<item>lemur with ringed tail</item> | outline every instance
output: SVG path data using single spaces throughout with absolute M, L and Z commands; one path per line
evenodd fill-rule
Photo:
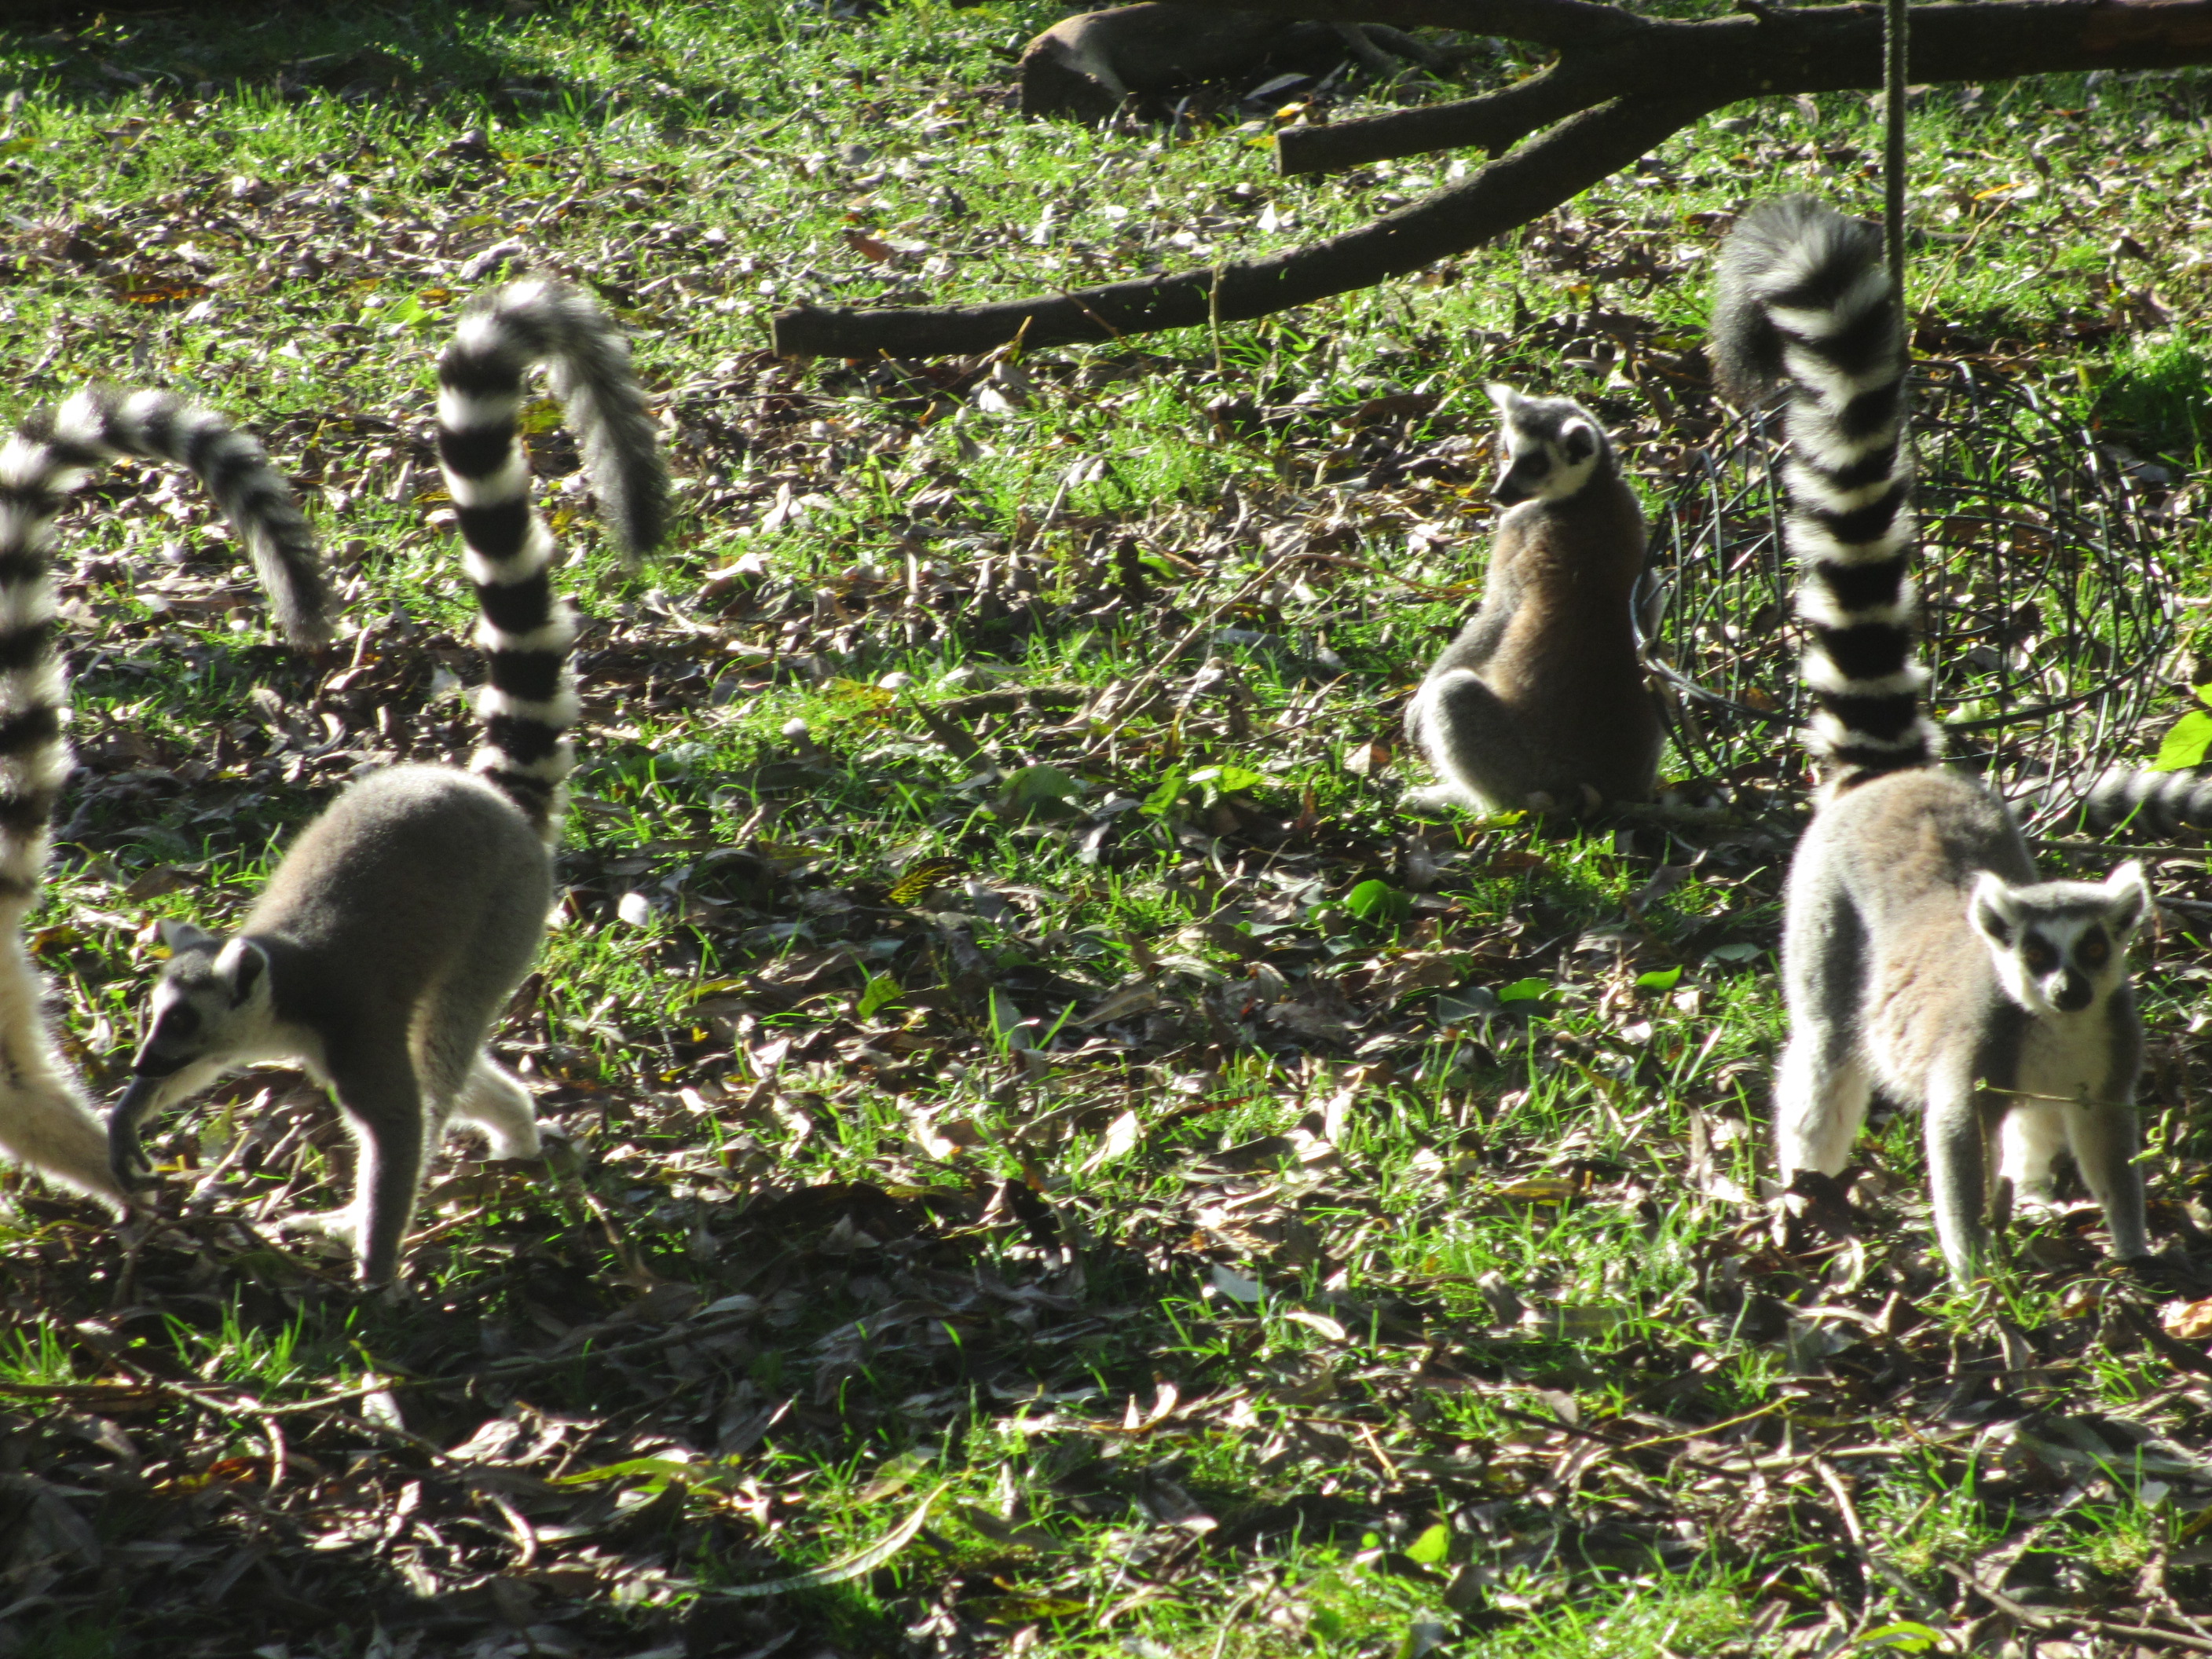
M 362 1280 L 378 1285 L 394 1276 L 427 1161 L 453 1117 L 484 1130 L 495 1158 L 537 1157 L 541 1145 L 529 1092 L 486 1051 L 488 1034 L 533 960 L 553 898 L 551 850 L 562 824 L 577 699 L 570 659 L 577 622 L 550 586 L 555 541 L 529 501 L 530 470 L 517 425 L 527 368 L 542 362 L 581 442 L 587 475 L 623 547 L 633 555 L 656 545 L 665 529 L 667 488 L 662 461 L 623 337 L 580 289 L 534 278 L 483 295 L 467 307 L 439 363 L 438 447 L 482 616 L 477 639 L 489 657 L 489 684 L 480 702 L 484 741 L 468 767 L 399 765 L 355 781 L 296 841 L 234 936 L 178 932 L 127 1089 L 110 1115 L 110 1152 L 116 1181 L 127 1186 L 145 1167 L 137 1130 L 143 1115 L 188 1097 L 226 1071 L 258 1060 L 295 1060 L 331 1088 L 359 1151 L 354 1206 L 338 1227 L 352 1234 Z
M 259 444 L 212 411 L 168 393 L 92 387 L 26 417 L 0 448 L 0 1154 L 119 1209 L 125 1195 L 111 1172 L 105 1133 L 79 1079 L 58 1049 L 41 1007 L 45 982 L 21 941 L 21 923 L 39 898 L 49 850 L 51 811 L 73 764 L 64 729 L 69 693 L 58 640 L 57 599 L 52 568 L 55 520 L 67 497 L 102 463 L 122 455 L 169 462 L 191 471 L 216 500 L 251 555 L 285 635 L 297 649 L 315 650 L 329 643 L 328 593 L 312 532 L 284 479 L 270 467 Z
M 1983 783 L 1940 765 L 1940 736 L 1924 708 L 1925 671 L 1914 660 L 1915 597 L 1906 568 L 1914 541 L 1904 330 L 1875 231 L 1804 197 L 1765 204 L 1741 220 L 1722 252 L 1712 329 L 1713 359 L 1723 391 L 1747 407 L 1778 380 L 1787 386 L 1786 542 L 1800 568 L 1798 610 L 1811 637 L 1803 669 L 1819 708 L 1806 738 L 1826 773 L 1813 822 L 1797 847 L 1787 883 L 1783 969 L 1791 1031 L 1778 1073 L 1776 1107 L 1781 1172 L 1843 1170 L 1875 1091 L 1922 1112 L 1936 1235 L 1954 1281 L 1969 1282 L 1989 1248 L 1985 1209 L 2003 1216 L 2015 1197 L 2048 1199 L 2056 1154 L 2068 1149 L 2104 1212 L 2114 1256 L 2141 1257 L 2148 1249 L 2133 1097 L 2142 1047 L 2125 963 L 2130 942 L 2152 903 L 2141 866 L 2124 863 L 2101 883 L 2040 879 L 2006 805 Z
M 1432 665 L 1404 713 L 1407 739 L 1424 753 L 1442 781 L 1405 798 L 1415 810 L 1457 805 L 1481 812 L 1519 809 L 1581 811 L 1650 795 L 1662 738 L 1656 703 L 1644 677 L 1632 611 L 1646 553 L 1644 517 L 1601 425 L 1585 408 L 1567 399 L 1526 398 L 1508 386 L 1487 388 L 1501 417 L 1507 463 L 1492 493 L 1508 507 L 1494 540 L 1483 599 L 1475 614 Z

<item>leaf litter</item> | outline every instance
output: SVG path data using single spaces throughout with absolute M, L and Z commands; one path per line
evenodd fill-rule
M 1647 1651 L 2207 1650 L 2212 1381 L 2186 991 L 2203 977 L 2202 858 L 2162 861 L 2169 919 L 2147 974 L 2160 1020 L 2145 1091 L 2166 1264 L 2141 1279 L 2102 1270 L 2081 1204 L 2025 1235 L 2013 1291 L 1960 1308 L 1931 1267 L 1908 1135 L 1877 1136 L 1858 1170 L 1772 1194 L 1759 1181 L 1776 909 L 1796 762 L 1741 744 L 1719 781 L 1747 806 L 1566 836 L 1524 825 L 1396 819 L 1393 700 L 1474 587 L 1456 550 L 1480 528 L 1488 433 L 1450 387 L 1303 378 L 1137 341 L 1108 352 L 807 369 L 750 351 L 662 362 L 665 422 L 706 557 L 660 586 L 587 592 L 586 773 L 553 945 L 500 1037 L 576 1154 L 544 1171 L 446 1158 L 426 1194 L 408 1302 L 356 1303 L 341 1256 L 280 1227 L 344 1189 L 343 1139 L 301 1079 L 252 1073 L 163 1127 L 164 1213 L 123 1232 L 26 1186 L 5 1275 L 0 1626 L 27 1636 L 107 1627 L 178 1653 L 990 1653 L 1093 1639 L 1132 1651 L 1420 1651 L 1560 1628 L 1589 1598 L 1686 1591 Z M 337 337 L 316 407 L 265 432 L 281 465 L 323 498 L 359 631 L 320 672 L 266 647 L 213 516 L 190 490 L 121 470 L 73 510 L 88 554 L 64 574 L 82 707 L 58 902 L 32 945 L 64 990 L 78 1062 L 112 1077 L 162 914 L 234 908 L 269 841 L 362 766 L 467 753 L 472 675 L 415 371 L 458 294 L 520 258 L 577 260 L 648 330 L 678 330 L 730 255 L 664 208 L 678 181 L 647 167 L 564 196 L 468 129 L 433 153 L 445 194 L 369 224 L 341 170 L 294 186 L 243 174 L 15 228 L 13 278 L 101 289 L 162 328 L 202 306 L 217 350 L 278 366 L 289 328 Z M 1630 193 L 1533 227 L 1525 252 L 1629 306 L 1705 244 L 1639 204 Z M 1164 378 L 1189 388 L 1192 443 L 1240 458 L 1218 489 L 1132 486 L 1128 453 L 1053 440 L 1079 405 L 1135 412 Z M 1649 317 L 1609 331 L 1589 307 L 1486 342 L 1503 356 L 1567 350 L 1698 412 L 1698 369 Z M 2033 342 L 1950 342 L 1992 358 L 2157 324 L 2191 269 L 2159 241 L 2160 264 Z M 854 228 L 847 252 L 909 285 L 948 241 Z M 532 438 L 563 537 L 592 546 L 564 436 Z M 374 280 L 369 322 L 331 330 L 295 285 Z M 408 66 L 343 56 L 290 83 L 392 87 Z M 100 356 L 63 313 L 24 385 Z M 1044 446 L 1011 511 L 977 465 Z M 1829 169 L 1851 161 L 1761 130 L 1742 142 Z M 803 158 L 842 189 L 869 157 Z M 503 234 L 575 221 L 598 245 Z

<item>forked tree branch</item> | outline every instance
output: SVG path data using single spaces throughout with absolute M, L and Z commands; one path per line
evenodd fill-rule
M 1279 136 L 1279 164 L 1285 174 L 1322 172 L 1437 149 L 1472 145 L 1496 151 L 1558 118 L 1558 112 L 1657 88 L 1723 105 L 1761 95 L 1876 88 L 1881 85 L 1882 27 L 1879 5 L 1861 4 L 1797 9 L 1759 7 L 1752 14 L 1687 23 L 1634 20 L 1631 27 L 1567 47 L 1553 64 L 1528 81 L 1481 97 L 1317 127 L 1290 129 Z M 1914 82 L 1983 82 L 2065 70 L 2164 69 L 2212 62 L 2212 3 L 2197 0 L 1977 0 L 1972 3 L 1917 4 L 1910 9 L 1911 69 Z M 1233 0 L 1238 8 L 1301 15 L 1331 0 Z M 1415 0 L 1425 10 L 1446 6 L 1449 0 Z M 1206 7 L 1229 0 L 1182 0 Z
M 1636 159 L 1704 109 L 1674 100 L 1629 99 L 1581 112 L 1461 183 L 1353 231 L 1268 258 L 1064 294 L 969 307 L 867 310 L 800 307 L 775 318 L 776 350 L 797 356 L 918 356 L 974 353 L 1018 338 L 1029 346 L 1110 340 L 1124 335 L 1260 317 L 1413 270 L 1530 221 Z
M 1479 99 L 1279 135 L 1284 171 L 1315 172 L 1441 148 L 1475 145 L 1501 155 L 1466 179 L 1358 229 L 1269 257 L 1066 293 L 969 307 L 871 309 L 800 307 L 775 318 L 775 349 L 797 356 L 920 356 L 980 352 L 1018 338 L 1036 347 L 1263 316 L 1417 270 L 1525 224 L 1632 161 L 1700 116 L 1747 97 L 1879 87 L 1881 70 L 1880 5 L 1861 4 L 1782 9 L 1744 0 L 1748 14 L 1701 21 L 1652 21 L 1591 0 L 1194 0 L 1190 3 L 1312 18 L 1460 27 L 1559 46 L 1559 60 L 1533 78 Z M 1911 8 L 1911 73 L 1916 82 L 1984 82 L 2063 70 L 2173 68 L 2212 62 L 2212 0 L 1971 0 Z

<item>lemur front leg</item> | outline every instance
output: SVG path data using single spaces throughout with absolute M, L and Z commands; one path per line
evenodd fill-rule
M 333 1057 L 330 1068 L 335 1096 L 358 1148 L 355 1202 L 349 1221 L 358 1259 L 358 1275 L 363 1285 L 383 1285 L 393 1278 L 418 1194 L 425 1163 L 427 1120 L 422 1092 L 404 1041 L 343 1058 Z
M 1968 1287 L 1987 1256 L 1988 1240 L 1984 1216 L 1988 1198 L 1988 1138 L 1973 1079 L 1965 1070 L 1954 1068 L 1929 1079 L 1923 1127 L 1932 1210 L 1939 1243 L 1955 1285 Z
M 2103 1211 L 2110 1236 L 2112 1255 L 2123 1261 L 2148 1255 L 2144 1184 L 2138 1158 L 2141 1132 L 2131 1099 L 2063 1107 L 2068 1139 L 2081 1176 Z

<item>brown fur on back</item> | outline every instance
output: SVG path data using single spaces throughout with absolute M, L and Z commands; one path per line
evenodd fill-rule
M 1658 714 L 1644 678 L 1632 623 L 1632 595 L 1644 563 L 1644 528 L 1639 505 L 1627 484 L 1616 477 L 1601 479 L 1564 502 L 1528 501 L 1512 509 L 1499 528 L 1483 611 L 1502 602 L 1514 605 L 1498 649 L 1480 673 L 1525 733 L 1522 792 L 1544 791 L 1563 801 L 1573 799 L 1586 783 L 1610 800 L 1636 799 L 1650 793 L 1661 738 Z

